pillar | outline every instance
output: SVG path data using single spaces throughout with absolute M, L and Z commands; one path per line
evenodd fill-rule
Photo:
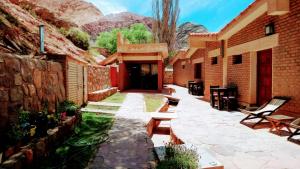
M 119 73 L 118 80 L 119 78 L 118 82 L 119 80 L 118 87 L 121 92 L 122 91 L 125 89 L 125 79 L 126 81 L 125 77 L 125 73 L 126 69 L 125 63 L 120 63 L 119 66 Z
M 163 87 L 163 64 L 162 60 L 159 60 L 158 63 L 158 90 L 161 91 L 162 91 Z

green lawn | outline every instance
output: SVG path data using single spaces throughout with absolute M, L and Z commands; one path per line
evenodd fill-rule
M 124 99 L 125 101 L 126 95 L 126 94 L 118 92 L 117 93 L 103 100 L 103 102 L 116 103 L 123 103 Z
M 163 105 L 163 98 L 165 98 L 161 95 L 155 94 L 144 94 L 144 98 L 146 106 L 146 112 L 154 112 L 160 107 Z

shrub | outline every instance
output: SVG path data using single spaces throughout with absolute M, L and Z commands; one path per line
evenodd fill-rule
M 78 28 L 70 28 L 69 30 L 63 29 L 65 28 L 60 28 L 59 30 L 61 34 L 62 34 L 68 38 L 69 40 L 73 42 L 73 44 L 80 48 L 84 50 L 88 50 L 89 46 L 89 42 L 90 38 L 89 34 L 85 32 Z
M 199 167 L 198 162 L 198 156 L 197 152 L 193 149 L 186 148 L 185 146 L 179 145 L 168 144 L 166 147 L 166 153 L 165 160 L 162 161 L 158 164 L 157 169 L 196 169 Z

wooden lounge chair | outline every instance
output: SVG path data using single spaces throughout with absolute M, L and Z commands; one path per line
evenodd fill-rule
M 251 126 L 253 128 L 264 120 L 267 120 L 266 117 L 271 115 L 275 112 L 286 103 L 291 99 L 288 97 L 275 96 L 275 97 L 265 104 L 263 105 L 255 111 L 251 111 L 243 110 L 242 112 L 247 114 L 249 115 L 240 121 L 241 124 L 245 124 L 244 121 L 254 119 L 260 119 L 255 124 Z
M 164 95 L 164 98 L 165 96 L 168 100 L 169 105 L 172 105 L 177 106 L 180 100 L 181 99 L 168 95 Z
M 286 139 L 291 140 L 293 139 L 291 138 L 297 135 L 300 135 L 300 118 L 297 119 L 290 123 L 290 127 L 294 128 L 296 130 Z

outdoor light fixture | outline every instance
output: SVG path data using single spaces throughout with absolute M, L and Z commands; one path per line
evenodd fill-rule
M 42 23 L 40 26 L 39 24 L 39 28 L 40 42 L 40 53 L 43 54 L 45 53 L 44 46 L 44 26 Z
M 275 28 L 274 23 L 269 23 L 269 24 L 265 26 L 265 35 L 267 36 L 271 35 L 275 33 Z

